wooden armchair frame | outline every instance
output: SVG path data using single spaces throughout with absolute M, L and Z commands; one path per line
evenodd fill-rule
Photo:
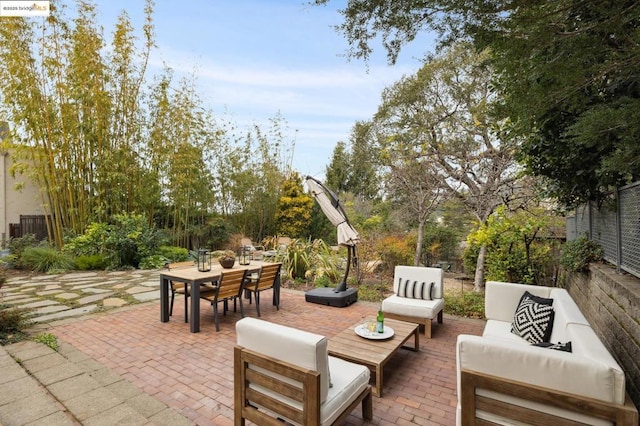
M 245 425 L 246 419 L 258 425 L 283 426 L 281 418 L 290 420 L 300 424 L 309 426 L 321 424 L 320 383 L 320 373 L 296 366 L 236 345 L 234 349 L 234 425 L 239 426 Z M 373 417 L 371 386 L 367 386 L 332 424 L 338 426 L 362 402 L 362 417 L 369 420 Z M 256 367 L 297 382 L 300 386 L 293 385 L 256 369 Z M 287 403 L 286 400 L 293 400 L 303 408 Z M 273 398 L 278 394 L 282 399 Z M 263 408 L 258 410 L 257 405 Z

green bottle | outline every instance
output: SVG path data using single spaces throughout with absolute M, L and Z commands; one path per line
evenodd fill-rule
M 379 333 L 384 333 L 384 318 L 382 310 L 380 309 L 377 314 L 377 324 L 376 331 Z

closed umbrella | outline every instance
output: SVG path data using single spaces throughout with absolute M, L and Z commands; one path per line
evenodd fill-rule
M 347 279 L 351 262 L 357 263 L 356 250 L 356 245 L 360 240 L 358 232 L 351 226 L 345 212 L 336 195 L 319 181 L 312 177 L 307 176 L 306 183 L 314 197 L 320 206 L 323 212 L 333 225 L 337 227 L 337 241 L 339 245 L 346 246 L 348 254 L 346 273 L 343 280 L 335 290 L 337 292 L 346 290 L 346 279 Z

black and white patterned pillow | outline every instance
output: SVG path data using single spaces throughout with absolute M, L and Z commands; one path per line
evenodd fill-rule
M 433 299 L 433 288 L 435 284 L 434 282 L 429 283 L 423 282 L 414 281 L 407 279 L 406 281 L 399 277 L 399 281 L 397 291 L 397 296 L 402 297 L 418 299 L 431 300 Z
M 552 304 L 554 299 L 547 299 L 534 296 L 527 292 L 524 293 L 514 315 L 511 332 L 519 336 L 532 343 L 548 342 L 551 335 L 555 313 Z

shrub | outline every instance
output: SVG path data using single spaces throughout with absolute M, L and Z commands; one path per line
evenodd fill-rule
M 69 255 L 53 248 L 45 247 L 28 247 L 22 253 L 19 262 L 21 268 L 38 272 L 61 271 L 73 269 L 74 263 Z
M 131 214 L 113 215 L 110 224 L 100 223 L 93 223 L 89 225 L 84 235 L 79 236 L 67 242 L 64 251 L 77 256 L 103 254 L 108 260 L 108 268 L 117 269 L 125 267 L 138 267 L 141 259 L 157 253 L 159 247 L 164 240 L 163 234 L 150 227 L 145 217 L 141 215 Z
M 163 267 L 167 263 L 168 259 L 161 255 L 152 255 L 144 258 L 140 261 L 139 266 L 140 269 L 159 269 Z
M 186 248 L 173 246 L 159 246 L 159 254 L 166 258 L 167 261 L 172 262 L 180 262 L 188 260 L 189 256 L 189 252 Z
M 39 244 L 34 234 L 27 234 L 22 237 L 16 238 L 11 239 L 8 244 L 8 247 L 12 255 L 17 259 L 21 258 L 22 253 L 26 248 L 38 246 Z
M 76 269 L 83 270 L 103 270 L 107 268 L 109 263 L 107 257 L 98 253 L 93 255 L 86 255 L 78 256 L 75 260 Z
M 457 316 L 475 318 L 484 318 L 484 294 L 476 292 L 464 292 L 456 295 L 449 295 L 445 296 L 445 312 Z
M 393 271 L 396 265 L 409 265 L 413 264 L 413 257 L 415 252 L 415 248 L 410 246 L 410 243 L 404 238 L 394 236 L 390 236 L 382 239 L 378 244 L 378 251 L 387 271 Z
M 23 330 L 29 323 L 25 316 L 26 310 L 6 307 L 0 306 L 0 344 L 4 345 L 26 339 L 26 334 Z
M 603 248 L 595 242 L 584 236 L 568 242 L 563 247 L 561 254 L 560 261 L 561 265 L 565 267 L 568 271 L 575 272 L 583 272 L 588 270 L 589 264 L 591 262 L 601 261 L 603 256 Z

